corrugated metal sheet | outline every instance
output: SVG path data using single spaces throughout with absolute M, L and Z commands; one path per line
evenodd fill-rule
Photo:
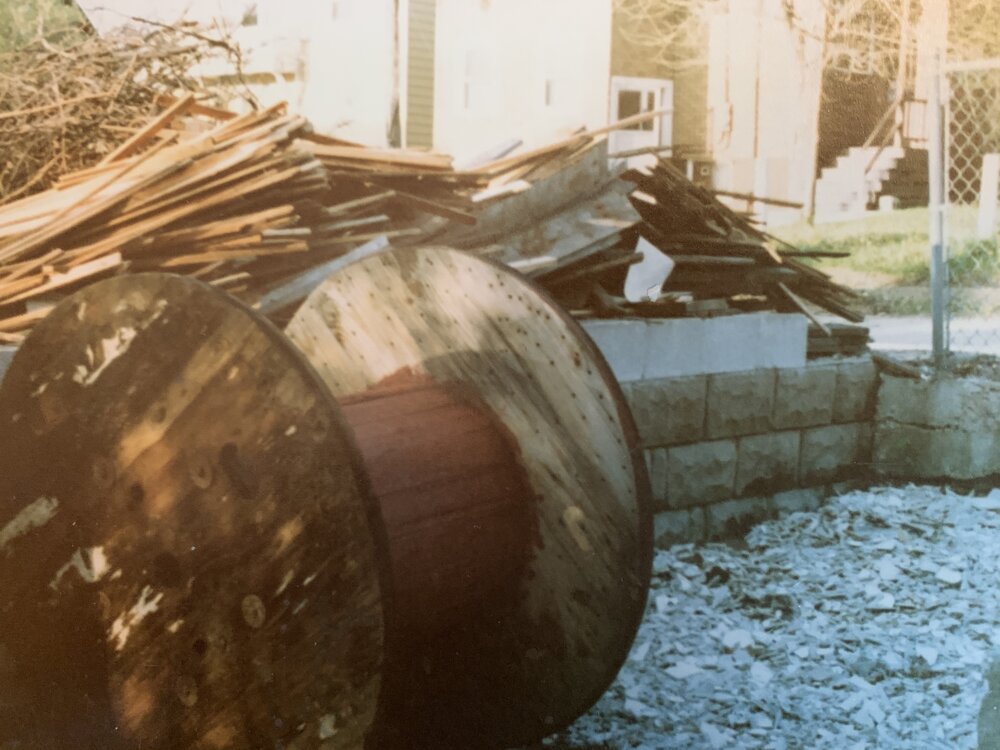
M 406 145 L 410 147 L 431 147 L 433 143 L 435 50 L 436 18 L 436 0 L 409 0 L 409 37 L 407 111 Z

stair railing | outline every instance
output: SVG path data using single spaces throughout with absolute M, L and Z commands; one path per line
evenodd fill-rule
M 915 108 L 922 107 L 926 113 L 927 100 L 909 97 L 898 97 L 886 111 L 864 144 L 863 148 L 867 148 L 873 145 L 878 134 L 896 112 L 901 110 L 901 115 L 880 140 L 878 148 L 867 164 L 863 174 L 865 181 L 881 154 L 898 133 L 901 137 L 901 142 L 904 147 L 913 142 L 926 142 L 927 137 L 925 128 L 920 128 L 920 133 L 915 133 L 916 129 L 913 125 L 913 116 Z M 926 118 L 918 117 L 916 121 L 921 122 Z

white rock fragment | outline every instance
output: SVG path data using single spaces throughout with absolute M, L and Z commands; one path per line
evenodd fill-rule
M 877 612 L 883 612 L 892 611 L 895 607 L 895 597 L 891 594 L 887 593 L 883 593 L 870 602 L 867 607 L 869 610 Z
M 761 686 L 766 685 L 771 681 L 774 675 L 772 671 L 764 664 L 760 662 L 755 662 L 750 669 L 750 676 L 753 682 Z
M 939 655 L 938 651 L 930 646 L 918 645 L 915 650 L 916 654 L 929 666 L 933 666 L 937 662 Z
M 962 580 L 962 574 L 959 572 L 947 567 L 940 567 L 935 574 L 937 579 L 943 583 L 952 586 L 956 586 L 960 584 Z
M 633 649 L 630 659 L 635 662 L 645 662 L 652 645 L 652 641 L 646 641 Z
M 752 634 L 748 631 L 744 629 L 734 629 L 726 632 L 722 639 L 723 647 L 729 651 L 733 651 L 747 648 L 754 644 L 754 639 Z
M 890 558 L 881 558 L 876 565 L 876 572 L 883 581 L 895 581 L 899 576 L 899 569 Z
M 666 674 L 675 679 L 682 680 L 703 673 L 702 669 L 696 665 L 689 662 L 682 662 L 667 669 Z
M 731 746 L 731 739 L 728 733 L 725 733 L 713 724 L 708 722 L 702 722 L 699 727 L 701 733 L 712 749 L 719 750 Z

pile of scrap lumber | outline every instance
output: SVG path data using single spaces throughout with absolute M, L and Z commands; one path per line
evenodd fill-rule
M 803 260 L 839 254 L 800 251 L 784 244 L 757 228 L 716 199 L 713 193 L 692 183 L 668 162 L 661 159 L 652 169 L 629 171 L 624 177 L 637 186 L 631 195 L 632 204 L 642 217 L 640 236 L 673 260 L 676 266 L 664 285 L 664 291 L 688 291 L 697 299 L 724 299 L 732 306 L 803 313 L 812 318 L 812 313 L 804 302 L 856 323 L 864 318 L 850 306 L 857 297 L 855 292 L 833 282 L 828 275 Z
M 822 310 L 856 323 L 863 317 L 851 307 L 857 294 L 832 282 L 829 276 L 808 263 L 811 259 L 840 253 L 801 252 L 767 235 L 717 200 L 712 193 L 695 185 L 664 159 L 651 168 L 633 169 L 620 174 L 608 168 L 606 141 L 591 141 L 570 162 L 557 159 L 532 191 L 476 212 L 477 226 L 447 230 L 439 239 L 447 244 L 492 254 L 543 284 L 564 306 L 580 317 L 717 315 L 743 311 L 768 310 L 805 313 L 824 336 L 831 335 L 831 328 L 818 320 L 815 314 Z M 673 267 L 659 294 L 650 299 L 628 300 L 623 289 L 629 269 L 651 253 L 667 255 Z
M 280 320 L 282 312 L 304 297 L 345 255 L 368 251 L 388 241 L 398 244 L 428 241 L 449 227 L 476 224 L 472 211 L 528 189 L 556 165 L 570 164 L 600 139 L 599 134 L 582 134 L 546 148 L 488 161 L 474 168 L 453 169 L 450 158 L 431 153 L 368 148 L 312 133 L 305 119 L 285 114 L 283 104 L 240 116 L 200 104 L 190 95 L 177 99 L 163 98 L 168 108 L 94 166 L 65 175 L 48 191 L 0 206 L 0 342 L 18 342 L 63 296 L 83 285 L 107 275 L 148 271 L 167 271 L 188 274 L 225 289 Z
M 496 231 L 472 230 L 446 235 L 449 244 L 486 251 L 490 242 L 501 242 L 499 258 L 522 270 L 548 288 L 563 305 L 580 317 L 716 315 L 758 310 L 805 313 L 824 336 L 831 330 L 815 317 L 821 310 L 856 323 L 863 318 L 852 306 L 858 296 L 809 263 L 811 259 L 844 254 L 799 251 L 766 234 L 692 182 L 667 161 L 618 175 L 605 169 L 607 152 L 595 145 L 579 166 L 567 166 L 542 186 L 546 196 L 533 199 L 552 203 L 555 195 L 567 196 L 568 204 L 540 218 L 530 215 L 532 195 L 525 195 L 522 206 L 513 200 L 497 209 L 507 220 L 499 223 L 508 233 L 501 238 Z M 627 299 L 624 290 L 628 270 L 643 260 L 645 254 L 665 254 L 673 267 L 659 293 L 648 299 Z
M 831 332 L 813 313 L 822 309 L 854 322 L 862 319 L 851 307 L 853 294 L 807 263 L 806 255 L 767 236 L 662 160 L 653 167 L 620 172 L 609 168 L 606 132 L 658 114 L 648 112 L 599 130 L 583 131 L 539 148 L 511 154 L 519 142 L 508 142 L 461 166 L 438 153 L 369 147 L 314 133 L 303 118 L 286 114 L 283 104 L 241 115 L 198 102 L 192 94 L 176 97 L 160 93 L 152 101 L 160 111 L 122 139 L 102 144 L 97 162 L 68 173 L 42 165 L 32 189 L 59 173 L 49 189 L 0 205 L 0 343 L 20 341 L 64 295 L 102 276 L 155 270 L 188 274 L 225 289 L 281 322 L 284 313 L 341 263 L 388 244 L 441 243 L 490 256 L 534 278 L 577 316 L 660 316 L 725 314 L 735 310 L 803 311 L 823 335 Z M 674 270 L 648 299 L 629 298 L 623 287 L 630 268 L 655 252 L 669 257 Z
M 82 33 L 56 46 L 42 39 L 18 50 L 0 55 L 0 141 L 4 146 L 0 161 L 0 199 L 7 201 L 47 189 L 67 173 L 92 166 L 144 127 L 158 111 L 160 94 L 196 91 L 199 87 L 188 71 L 202 60 L 220 57 L 238 62 L 239 50 L 225 39 L 186 28 L 160 27 L 144 32 L 126 28 L 104 37 Z M 232 86 L 224 92 L 230 98 L 254 102 L 253 95 L 243 86 Z

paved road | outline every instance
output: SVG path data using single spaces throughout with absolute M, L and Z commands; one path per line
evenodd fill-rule
M 891 351 L 931 350 L 931 319 L 927 316 L 869 316 L 864 324 L 870 328 L 873 348 Z M 1000 356 L 1000 317 L 988 318 L 964 318 L 952 320 L 950 326 L 951 351 L 980 353 Z

